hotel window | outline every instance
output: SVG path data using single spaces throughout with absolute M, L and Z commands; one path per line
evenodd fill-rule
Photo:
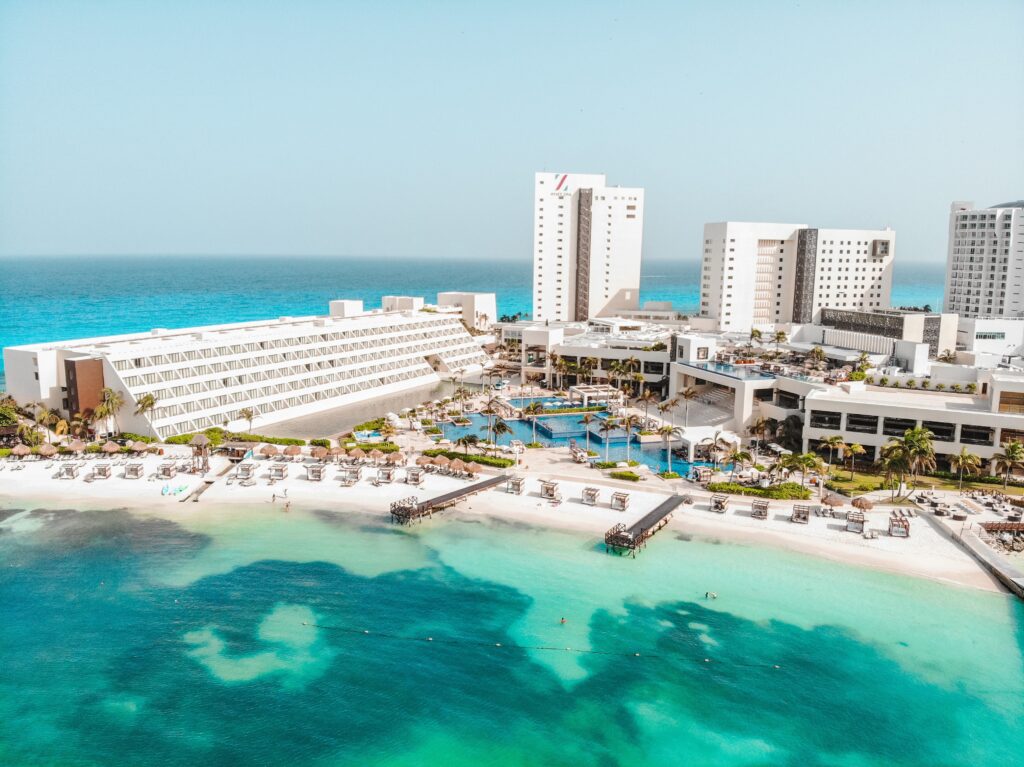
M 847 414 L 847 421 L 846 430 L 852 432 L 877 434 L 878 424 L 878 417 L 853 413 Z
M 1006 413 L 1024 413 L 1024 392 L 1001 392 L 999 399 L 999 412 Z
M 917 424 L 916 420 L 899 418 L 892 418 L 886 417 L 883 423 L 883 434 L 886 436 L 902 436 L 909 429 L 915 428 Z
M 833 429 L 839 429 L 841 424 L 841 413 L 832 411 L 811 411 L 810 418 L 810 426 L 814 428 Z
M 955 431 L 956 427 L 955 423 L 923 421 L 922 427 L 932 432 L 934 441 L 952 442 L 955 441 Z
M 989 446 L 993 446 L 994 429 L 990 427 L 984 427 L 965 424 L 961 426 L 961 435 L 960 442 L 966 444 Z

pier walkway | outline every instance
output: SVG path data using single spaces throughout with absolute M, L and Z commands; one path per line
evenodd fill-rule
M 391 515 L 393 520 L 403 525 L 449 507 L 471 496 L 505 482 L 507 478 L 505 474 L 500 474 L 422 502 L 413 497 L 393 502 L 391 506 Z
M 682 504 L 684 496 L 678 494 L 669 497 L 654 509 L 629 526 L 619 523 L 605 533 L 605 541 L 606 551 L 613 551 L 617 552 L 628 551 L 635 557 L 637 550 L 645 546 L 648 539 L 668 523 L 675 509 Z

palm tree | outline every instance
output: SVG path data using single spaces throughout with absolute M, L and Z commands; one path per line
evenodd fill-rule
M 934 434 L 929 430 L 923 427 L 915 427 L 906 431 L 902 440 L 906 448 L 910 466 L 912 483 L 916 484 L 917 477 L 921 472 L 934 470 L 936 466 L 934 447 L 932 441 Z
M 157 406 L 158 400 L 152 393 L 147 393 L 139 396 L 136 402 L 136 407 L 134 411 L 134 415 L 143 416 L 154 410 Z
M 866 371 L 870 366 L 870 357 L 867 352 L 861 352 L 858 357 L 856 363 L 856 370 L 860 372 Z
M 688 414 L 689 402 L 699 396 L 699 391 L 694 387 L 688 386 L 678 393 L 678 398 L 684 401 L 684 427 L 688 427 Z
M 609 462 L 609 455 L 610 441 L 607 436 L 618 428 L 618 424 L 616 419 L 610 417 L 603 420 L 598 430 L 602 433 L 605 444 L 605 462 Z
M 627 414 L 621 421 L 621 425 L 626 433 L 626 459 L 629 463 L 631 452 L 631 435 L 632 431 L 638 429 L 641 425 L 639 416 L 632 414 Z
M 750 435 L 757 437 L 758 443 L 763 442 L 770 427 L 770 420 L 762 416 L 760 416 L 752 422 L 749 428 Z M 755 447 L 753 459 L 756 464 L 758 457 L 758 448 Z
M 595 370 L 599 367 L 600 363 L 599 359 L 594 357 L 586 357 L 583 361 L 583 367 L 590 383 L 593 384 L 594 374 Z
M 732 448 L 732 444 L 722 436 L 723 431 L 716 431 L 712 437 L 705 438 L 701 443 L 703 445 L 708 445 L 710 454 L 711 454 L 715 470 L 717 472 L 722 453 Z
M 239 417 L 247 422 L 249 432 L 251 433 L 253 422 L 257 414 L 254 408 L 248 407 L 244 407 L 239 410 Z
M 513 433 L 512 429 L 504 419 L 499 416 L 495 421 L 492 428 L 494 439 L 494 443 L 497 444 L 497 440 L 500 436 Z
M 649 412 L 649 406 L 658 400 L 658 396 L 654 391 L 647 389 L 641 392 L 639 399 L 640 403 L 643 405 L 645 422 L 647 421 Z
M 854 477 L 854 465 L 856 456 L 863 455 L 867 452 L 864 447 L 858 443 L 851 443 L 845 447 L 844 452 L 849 456 L 850 462 L 850 480 L 852 481 Z
M 45 405 L 41 405 L 34 416 L 37 424 L 42 427 L 47 442 L 50 442 L 50 432 L 49 427 L 52 426 L 59 417 L 56 411 L 52 410 Z
M 609 379 L 615 381 L 616 388 L 620 388 L 621 384 L 621 377 L 625 374 L 626 370 L 624 365 L 621 361 L 615 360 L 609 364 L 608 369 Z
M 1007 489 L 1009 478 L 1013 470 L 1024 467 L 1024 442 L 1016 440 L 1010 440 L 1003 445 L 1003 451 L 993 455 L 992 460 L 997 472 L 1002 472 L 1004 477 L 1003 490 Z
M 777 353 L 781 344 L 787 342 L 788 338 L 787 334 L 783 331 L 779 330 L 773 334 L 772 341 L 776 347 Z
M 956 353 L 952 350 L 946 349 L 937 356 L 937 361 L 945 363 L 956 363 Z
M 465 403 L 471 396 L 471 392 L 464 387 L 458 387 L 454 393 L 455 400 L 460 403 L 460 414 L 465 415 Z
M 590 426 L 596 419 L 593 413 L 585 412 L 577 423 L 584 425 L 585 430 L 586 449 L 589 455 L 590 449 L 589 445 L 590 435 Z
M 750 331 L 749 338 L 751 343 L 756 343 L 760 344 L 763 336 L 762 331 L 756 328 L 752 328 Z
M 658 428 L 658 433 L 664 440 L 667 459 L 667 472 L 672 474 L 672 456 L 671 441 L 683 436 L 683 429 L 666 424 Z
M 478 445 L 480 440 L 478 436 L 474 434 L 467 434 L 458 438 L 454 442 L 455 445 L 464 447 L 464 451 L 467 456 L 469 452 L 469 448 Z
M 959 491 L 962 495 L 963 476 L 965 472 L 970 475 L 977 472 L 981 462 L 981 457 L 970 452 L 966 447 L 962 447 L 959 453 L 949 457 L 950 467 L 959 473 Z
M 794 414 L 786 417 L 778 426 L 777 437 L 784 448 L 792 450 L 799 450 L 802 445 L 803 421 L 799 415 Z
M 828 449 L 829 455 L 829 473 L 832 474 L 831 468 L 833 459 L 834 452 L 838 450 L 841 451 L 845 449 L 846 445 L 841 435 L 834 435 L 820 441 L 818 448 L 819 450 Z
M 78 412 L 73 415 L 70 425 L 70 432 L 77 437 L 87 437 L 90 429 L 95 420 L 95 414 L 91 411 L 87 410 L 83 412 Z
M 909 464 L 906 453 L 902 445 L 896 441 L 881 448 L 877 468 L 884 473 L 886 484 L 890 485 L 891 495 L 891 500 L 895 500 L 897 487 L 894 481 L 898 476 L 901 486 Z
M 630 374 L 630 378 L 633 383 L 633 397 L 639 398 L 643 391 L 644 377 L 642 373 L 638 372 L 634 372 Z
M 731 463 L 732 467 L 730 474 L 730 481 L 732 481 L 738 464 L 742 468 L 753 461 L 749 452 L 745 451 L 738 445 L 734 445 L 731 449 L 727 451 L 724 457 L 725 462 Z
M 70 429 L 70 423 L 65 418 L 58 417 L 53 426 L 53 433 L 58 436 L 66 435 Z
M 118 412 L 124 407 L 125 403 L 124 394 L 121 392 L 109 387 L 104 387 L 101 391 L 100 396 L 101 402 L 95 409 L 95 414 L 98 419 L 104 419 L 107 432 L 113 431 L 117 428 L 116 420 Z
M 543 403 L 535 401 L 526 406 L 522 411 L 523 415 L 530 419 L 532 423 L 532 442 L 537 443 L 536 432 L 536 425 L 538 416 L 544 412 Z
M 395 426 L 389 421 L 385 420 L 378 430 L 380 435 L 387 441 L 391 441 L 391 438 L 397 434 Z

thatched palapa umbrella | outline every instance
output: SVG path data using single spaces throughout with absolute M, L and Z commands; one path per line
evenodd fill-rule
M 461 472 L 465 471 L 466 465 L 462 460 L 457 458 L 451 461 L 449 465 L 449 470 Z
M 68 446 L 68 448 L 71 452 L 80 453 L 84 451 L 86 446 L 80 439 L 74 439 Z
M 366 453 L 360 448 L 357 447 L 350 450 L 349 449 L 348 456 L 354 459 L 361 460 L 366 458 Z
M 336 460 L 343 456 L 347 454 L 346 449 L 340 446 L 334 446 L 329 449 L 330 456 Z
M 873 509 L 874 504 L 869 498 L 861 496 L 856 498 L 851 502 L 853 506 L 863 511 L 868 511 Z
M 147 452 L 149 450 L 149 446 L 147 443 L 140 440 L 141 441 L 136 441 L 131 444 L 130 448 L 132 452 L 139 453 Z
M 265 457 L 270 458 L 278 455 L 279 451 L 276 445 L 268 444 L 263 446 L 260 450 L 260 454 Z
M 389 464 L 396 465 L 404 465 L 406 462 L 406 456 L 400 451 L 396 451 L 386 455 L 386 460 Z
M 289 445 L 284 448 L 283 453 L 286 456 L 292 457 L 296 456 L 301 455 L 302 451 L 300 446 L 296 445 Z
M 444 468 L 450 466 L 451 462 L 447 457 L 443 456 L 437 456 L 432 461 L 433 465 Z
M 384 453 L 378 449 L 374 449 L 370 451 L 369 456 L 375 463 L 380 461 L 379 460 L 384 457 Z
M 26 445 L 22 443 L 18 443 L 12 448 L 11 455 L 21 458 L 31 454 L 31 449 Z
M 57 448 L 51 444 L 45 443 L 38 448 L 38 454 L 45 457 L 50 457 L 57 453 Z
M 843 501 L 835 494 L 831 494 L 823 498 L 822 503 L 831 507 L 838 507 L 843 505 Z
M 318 460 L 323 460 L 328 457 L 329 453 L 328 448 L 321 446 L 316 446 L 311 449 L 310 454 L 312 457 Z
M 466 471 L 471 474 L 476 474 L 482 471 L 481 465 L 474 461 L 471 461 L 466 464 Z
M 416 458 L 415 462 L 417 466 L 425 467 L 425 466 L 433 464 L 433 460 L 430 456 L 422 455 Z
M 119 445 L 112 441 L 106 441 L 101 448 L 102 452 L 103 452 L 109 455 L 119 452 L 122 449 Z

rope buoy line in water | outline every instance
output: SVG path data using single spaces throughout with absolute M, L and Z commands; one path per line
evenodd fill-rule
M 409 636 L 380 631 L 310 623 L 303 621 L 302 625 L 331 631 L 359 636 L 411 642 L 485 647 L 497 649 L 511 649 L 562 652 L 579 654 L 649 659 L 663 659 L 668 656 L 635 652 L 623 652 L 580 648 L 495 642 L 450 637 L 418 636 Z M 777 664 L 745 663 L 724 661 L 727 665 L 776 669 L 782 668 Z M 704 664 L 712 664 L 712 659 L 706 657 L 701 659 Z

